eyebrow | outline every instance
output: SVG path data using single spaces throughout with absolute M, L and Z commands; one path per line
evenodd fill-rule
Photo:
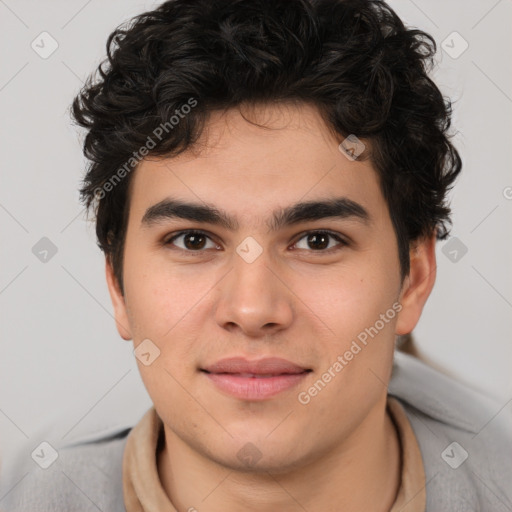
M 285 226 L 291 226 L 303 222 L 332 218 L 356 220 L 365 224 L 369 224 L 371 220 L 369 213 L 362 205 L 345 197 L 296 203 L 285 208 L 274 211 L 272 218 L 266 223 L 270 230 L 276 231 Z M 220 226 L 232 231 L 239 230 L 239 224 L 237 220 L 226 212 L 211 205 L 187 202 L 172 198 L 167 198 L 148 208 L 143 217 L 141 223 L 143 227 L 149 227 L 160 222 L 176 218 L 203 223 L 208 223 Z

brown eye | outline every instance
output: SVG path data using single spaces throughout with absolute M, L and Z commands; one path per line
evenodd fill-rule
M 349 244 L 335 234 L 327 231 L 313 231 L 304 235 L 294 246 L 300 249 L 311 250 L 321 252 L 330 252 L 330 248 L 335 250 Z M 305 246 L 301 247 L 298 246 L 301 240 L 306 240 Z M 331 238 L 339 243 L 338 244 L 330 245 Z
M 199 234 L 192 233 L 183 235 L 183 239 L 185 247 L 192 250 L 198 249 L 202 249 L 205 245 L 206 237 Z
M 204 233 L 200 231 L 184 231 L 174 236 L 165 242 L 165 245 L 174 245 L 178 248 L 190 252 L 201 252 L 205 248 L 215 248 L 216 244 L 211 241 L 210 237 Z M 209 239 L 212 245 L 210 247 L 206 247 L 206 246 Z M 181 239 L 181 244 L 175 243 Z

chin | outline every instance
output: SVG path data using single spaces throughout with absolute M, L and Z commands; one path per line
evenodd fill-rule
M 218 464 L 232 471 L 259 474 L 285 474 L 293 471 L 305 465 L 313 458 L 311 454 L 299 452 L 297 448 L 300 444 L 287 437 L 281 438 L 277 436 L 271 441 L 266 437 L 272 429 L 268 429 L 262 436 L 249 436 L 246 431 L 244 436 L 222 444 L 223 451 L 211 451 L 206 455 Z M 213 443 L 214 447 L 219 445 Z
M 232 456 L 226 458 L 220 457 L 214 461 L 232 471 L 257 475 L 280 475 L 288 474 L 302 467 L 305 463 L 304 458 L 297 458 L 297 454 L 293 454 L 291 459 L 289 455 L 279 454 L 273 454 L 272 457 L 265 456 L 264 452 L 252 452 L 251 456 L 245 455 L 245 458 L 240 458 L 238 452 L 234 459 Z M 242 451 L 245 447 L 247 453 L 247 446 L 242 448 Z

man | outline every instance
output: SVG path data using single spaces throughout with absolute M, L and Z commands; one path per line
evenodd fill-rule
M 81 193 L 86 205 L 95 210 L 98 241 L 106 256 L 106 274 L 120 336 L 133 342 L 141 376 L 154 405 L 133 429 L 114 432 L 60 450 L 59 465 L 33 483 L 45 495 L 34 500 L 28 483 L 12 496 L 28 510 L 43 510 L 210 511 L 399 511 L 512 510 L 509 424 L 482 398 L 408 356 L 394 353 L 395 341 L 413 330 L 436 281 L 435 241 L 447 237 L 450 213 L 445 196 L 461 170 L 461 159 L 449 139 L 451 108 L 426 73 L 436 48 L 430 35 L 406 28 L 393 11 L 381 1 L 305 0 L 198 1 L 172 0 L 110 34 L 107 61 L 72 104 L 75 120 L 88 130 L 83 149 L 91 162 Z M 59 469 L 74 467 L 75 480 L 57 479 Z M 102 475 L 92 470 L 92 463 L 103 468 Z

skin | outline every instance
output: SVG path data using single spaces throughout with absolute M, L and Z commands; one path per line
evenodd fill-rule
M 411 271 L 401 281 L 396 236 L 371 161 L 348 160 L 337 148 L 343 138 L 330 132 L 313 105 L 280 103 L 243 110 L 244 116 L 271 129 L 260 128 L 246 121 L 237 109 L 213 113 L 198 145 L 177 157 L 143 161 L 133 175 L 124 257 L 124 297 L 107 260 L 106 274 L 120 336 L 137 344 L 148 337 L 162 352 L 149 367 L 137 361 L 145 386 L 164 425 L 165 447 L 156 459 L 163 487 L 178 510 L 238 511 L 390 510 L 400 484 L 400 448 L 396 432 L 386 410 L 386 387 L 391 375 L 395 336 L 413 331 L 435 281 L 435 236 L 418 241 L 411 250 Z M 198 369 L 231 355 L 255 359 L 277 355 L 312 370 L 298 387 L 259 402 L 239 399 L 220 392 Z M 266 224 L 273 211 L 300 201 L 338 197 L 348 197 L 368 210 L 371 221 L 366 224 L 354 219 L 326 219 L 311 221 L 271 231 Z M 147 209 L 169 196 L 215 206 L 235 217 L 240 225 L 237 231 L 205 223 L 169 218 L 146 228 L 141 221 Z M 296 396 L 313 385 L 362 332 L 398 301 L 403 309 L 305 406 Z M 338 233 L 350 241 L 345 247 L 330 237 L 329 247 L 320 250 L 308 242 L 307 232 L 323 229 Z M 171 235 L 187 229 L 206 230 L 208 237 L 199 253 L 181 237 L 166 245 Z M 248 235 L 254 238 L 264 251 L 253 263 L 247 263 L 235 250 Z M 252 466 L 236 455 L 248 442 L 258 448 L 261 458 Z

